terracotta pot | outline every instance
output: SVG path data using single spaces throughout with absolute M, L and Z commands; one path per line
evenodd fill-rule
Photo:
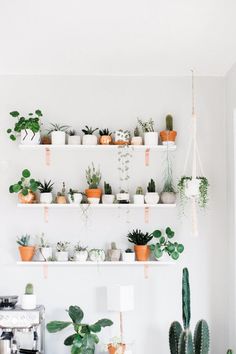
M 21 246 L 19 247 L 18 247 L 22 262 L 23 261 L 32 261 L 32 259 L 35 253 L 35 247 L 33 246 Z
M 50 145 L 51 143 L 51 137 L 46 135 L 47 136 L 43 136 L 41 139 L 41 144 L 46 145 Z
M 134 248 L 136 256 L 136 260 L 139 261 L 147 261 L 149 257 L 150 253 L 150 251 L 149 246 L 145 245 L 135 245 Z
M 65 196 L 57 196 L 56 199 L 57 204 L 67 204 L 67 200 Z
M 126 345 L 121 343 L 119 344 L 119 348 L 116 348 L 111 344 L 108 345 L 108 350 L 109 354 L 116 354 L 118 349 L 120 349 L 121 346 L 122 348 L 122 354 L 125 353 Z
M 102 194 L 102 190 L 99 188 L 95 189 L 87 189 L 86 188 L 85 193 L 87 197 L 88 198 L 99 198 L 99 200 Z
M 104 135 L 105 136 L 101 136 L 99 140 L 99 143 L 102 145 L 108 145 L 112 143 L 112 138 L 109 134 L 108 136 Z
M 160 135 L 162 142 L 175 142 L 176 137 L 177 133 L 176 131 L 172 131 L 164 130 L 166 131 L 162 131 L 161 130 Z
M 25 204 L 31 204 L 36 202 L 36 194 L 32 192 L 30 192 L 25 196 L 21 193 L 18 194 L 18 199 L 20 203 Z
M 115 145 L 129 145 L 129 142 L 121 140 L 114 142 Z

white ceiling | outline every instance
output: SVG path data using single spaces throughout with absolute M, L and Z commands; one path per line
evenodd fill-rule
M 236 0 L 0 0 L 0 74 L 69 74 L 144 75 L 188 75 L 190 67 L 195 69 L 198 75 L 224 75 L 236 60 Z

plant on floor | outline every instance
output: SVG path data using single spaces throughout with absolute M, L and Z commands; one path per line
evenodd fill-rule
M 139 124 L 143 132 L 143 133 L 150 132 L 154 132 L 154 122 L 152 118 L 151 117 L 148 121 L 144 121 L 138 118 L 137 121 L 138 119 L 138 124 Z
M 86 135 L 93 135 L 99 128 L 92 129 L 94 128 L 90 127 L 88 127 L 87 124 L 83 130 L 82 128 L 82 132 Z
M 102 136 L 111 136 L 112 135 L 112 131 L 111 133 L 108 128 L 104 129 L 99 130 L 99 135 Z
M 192 197 L 196 197 L 198 202 L 199 207 L 203 209 L 207 206 L 208 201 L 208 197 L 209 183 L 207 178 L 205 177 L 199 177 L 201 176 L 196 177 L 196 182 L 198 183 L 194 189 L 194 190 L 190 190 L 190 188 L 189 183 L 194 182 L 195 182 L 192 177 L 186 176 L 182 176 L 179 181 L 178 184 L 178 190 L 179 192 L 181 205 L 183 210 L 188 199 Z M 193 193 L 195 194 L 190 194 Z M 192 185 L 191 188 L 192 189 Z
M 147 244 L 153 237 L 153 235 L 148 233 L 149 232 L 143 233 L 141 230 L 137 229 L 130 232 L 128 233 L 127 238 L 128 236 L 128 241 L 135 244 L 136 245 L 147 245 Z
M 155 230 L 152 234 L 152 236 L 159 241 L 155 244 L 150 245 L 150 249 L 155 257 L 155 258 L 159 259 L 164 255 L 162 254 L 167 253 L 173 260 L 177 260 L 182 252 L 184 251 L 184 247 L 183 245 L 176 242 L 171 242 L 175 235 L 175 232 L 169 227 L 165 228 L 165 233 L 159 230 Z
M 109 183 L 104 182 L 104 194 L 107 195 L 111 195 L 112 193 L 112 188 Z
M 66 125 L 62 125 L 55 123 L 51 123 L 51 129 L 48 129 L 48 134 L 51 134 L 53 132 L 67 132 L 70 127 L 71 126 Z
M 180 323 L 176 321 L 171 324 L 169 332 L 169 340 L 170 350 L 171 354 L 209 354 L 209 330 L 207 322 L 203 320 L 198 321 L 194 333 L 194 339 L 192 335 L 190 328 L 191 311 L 190 304 L 190 293 L 189 276 L 188 269 L 184 267 L 183 271 L 182 284 L 182 304 L 183 324 L 184 330 Z
M 70 242 L 66 242 L 61 241 L 57 242 L 56 247 L 57 252 L 67 252 L 70 244 Z
M 17 119 L 17 121 L 15 124 L 13 129 L 9 128 L 7 131 L 12 141 L 15 141 L 17 136 L 21 131 L 25 130 L 25 135 L 22 140 L 25 140 L 28 134 L 27 130 L 32 130 L 33 134 L 31 138 L 32 141 L 36 133 L 40 131 L 40 118 L 42 117 L 42 113 L 41 110 L 37 110 L 33 113 L 29 113 L 27 118 L 20 115 L 21 114 L 17 111 L 13 111 L 9 113 L 12 117 Z
M 26 235 L 23 235 L 17 238 L 17 241 L 16 241 L 19 246 L 24 247 L 28 247 L 30 244 L 30 237 L 32 237 L 28 234 L 24 234 Z
M 111 326 L 114 323 L 108 319 L 102 319 L 98 321 L 91 325 L 81 323 L 84 317 L 84 314 L 80 307 L 76 306 L 69 306 L 68 314 L 72 320 L 67 322 L 61 321 L 52 321 L 47 324 L 47 329 L 49 333 L 54 333 L 58 332 L 71 325 L 73 326 L 75 333 L 66 338 L 64 342 L 65 346 L 71 346 L 71 354 L 95 354 L 95 348 L 99 341 L 99 337 L 95 334 L 98 333 L 105 327 Z
M 96 169 L 94 165 L 94 163 L 92 163 L 92 166 L 87 168 L 86 173 L 87 184 L 89 185 L 89 189 L 97 189 L 101 180 L 101 173 L 99 168 Z
M 51 193 L 53 191 L 53 187 L 54 183 L 52 183 L 50 179 L 48 182 L 44 180 L 44 182 L 43 183 L 39 182 L 39 186 L 38 189 L 40 192 L 41 193 Z
M 19 193 L 23 195 L 21 196 L 26 196 L 31 193 L 35 193 L 37 191 L 40 184 L 40 182 L 35 180 L 36 179 L 30 178 L 31 174 L 29 170 L 28 169 L 24 169 L 22 172 L 22 175 L 19 181 L 9 187 L 9 192 L 12 193 Z

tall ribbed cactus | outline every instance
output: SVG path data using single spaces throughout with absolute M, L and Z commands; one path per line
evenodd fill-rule
M 188 269 L 184 267 L 183 271 L 182 284 L 182 304 L 183 330 L 180 323 L 176 321 L 171 324 L 169 332 L 169 340 L 170 350 L 171 354 L 209 354 L 209 331 L 207 322 L 204 320 L 200 320 L 195 327 L 194 336 L 193 340 L 192 335 L 190 328 L 191 311 L 190 300 L 190 295 L 189 274 Z M 230 352 L 226 354 L 233 354 Z
M 229 349 L 227 352 L 227 354 L 233 354 L 233 350 Z

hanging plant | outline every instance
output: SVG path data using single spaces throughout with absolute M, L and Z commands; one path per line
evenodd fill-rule
M 119 178 L 120 186 L 119 184 L 120 191 L 123 190 L 129 191 L 127 190 L 129 190 L 128 186 L 130 177 L 130 161 L 132 157 L 132 155 L 128 145 L 121 145 L 119 146 L 118 147 L 118 166 Z
M 178 183 L 178 190 L 180 198 L 180 202 L 182 206 L 183 210 L 188 199 L 195 199 L 201 209 L 204 209 L 207 205 L 209 197 L 208 196 L 209 183 L 207 178 L 198 176 L 199 177 L 194 178 L 187 176 L 182 176 Z

